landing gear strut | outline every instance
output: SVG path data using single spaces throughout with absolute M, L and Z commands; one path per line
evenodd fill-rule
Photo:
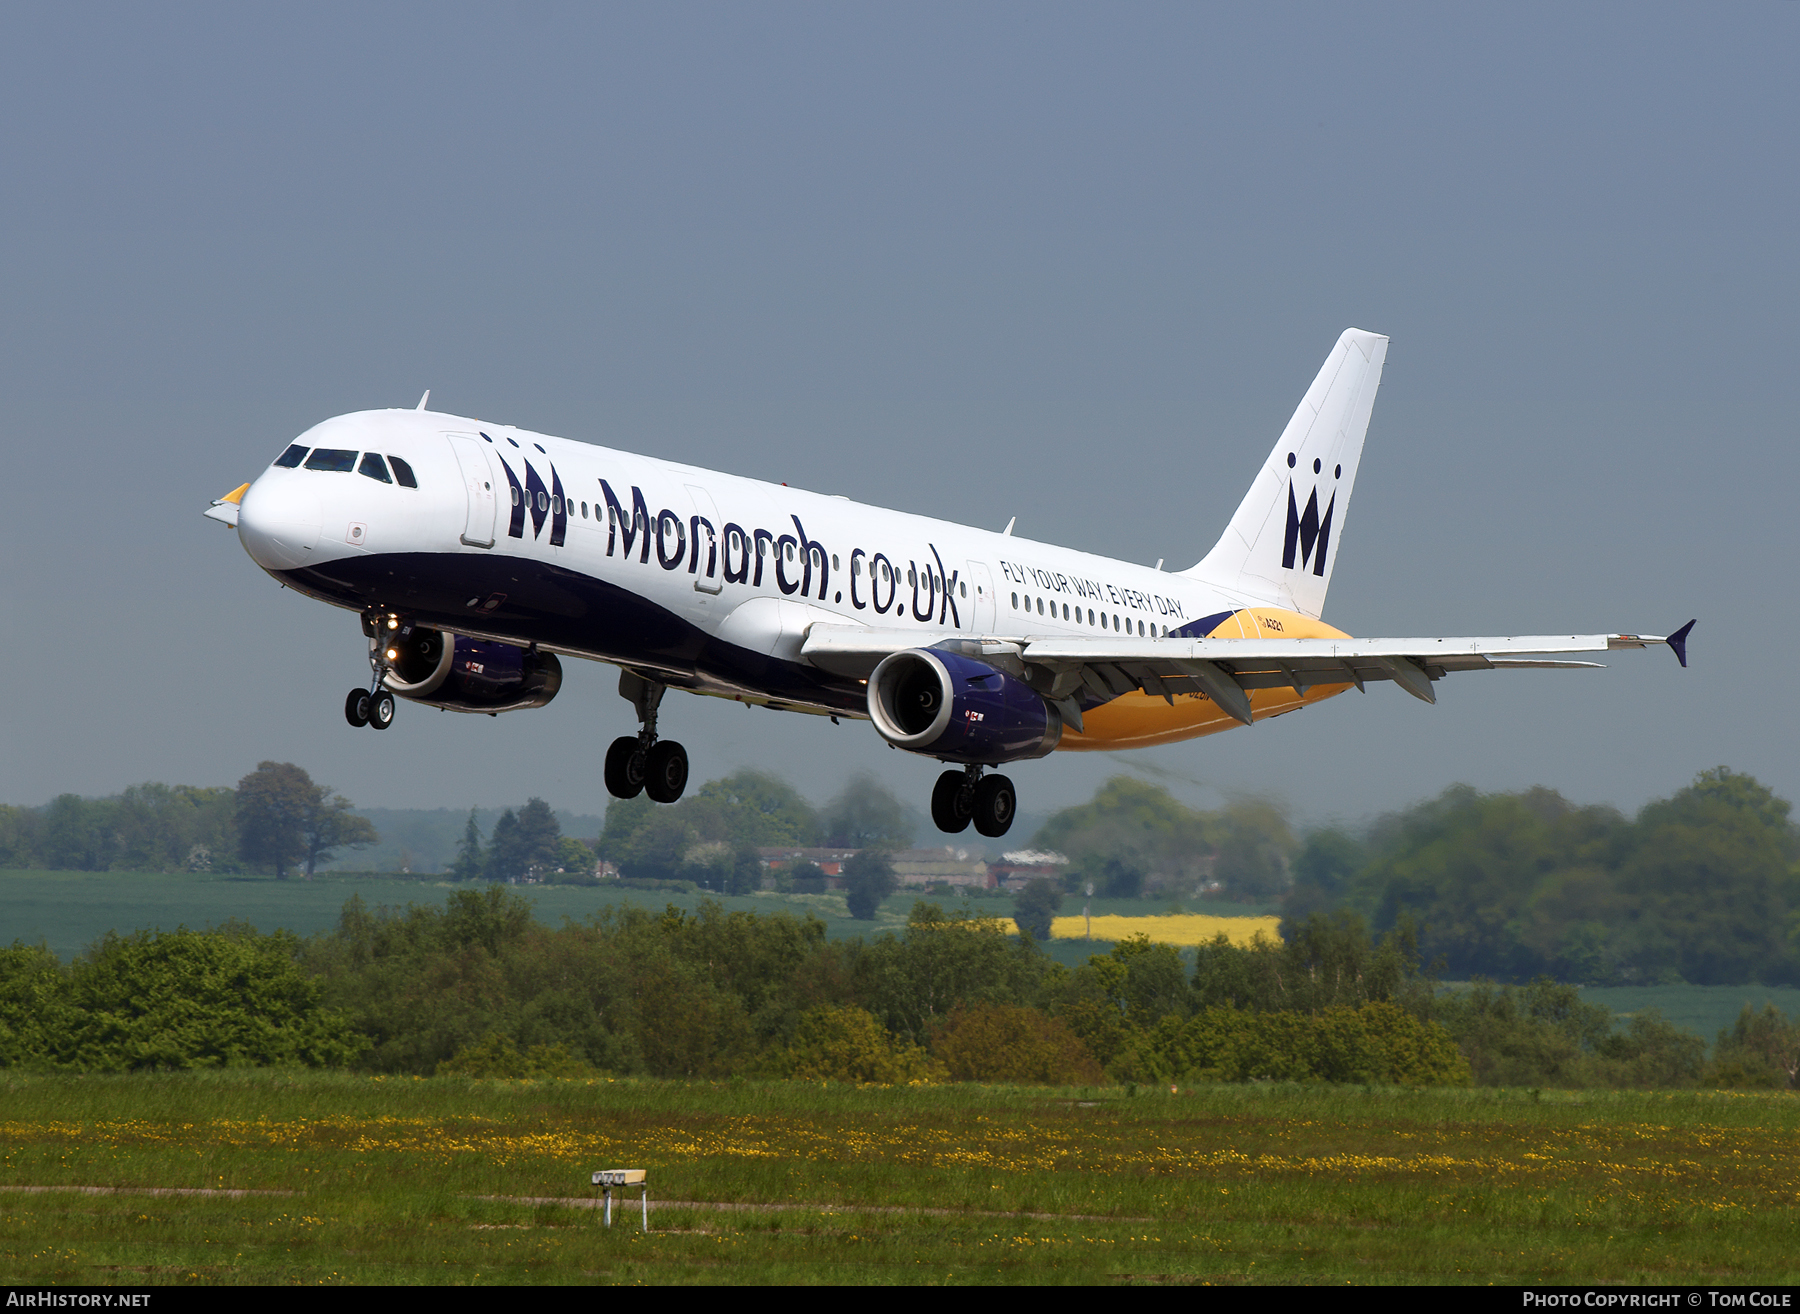
M 393 659 L 389 655 L 399 641 L 403 623 L 400 617 L 392 614 L 366 614 L 363 618 L 364 633 L 372 640 L 369 657 L 373 677 L 368 689 L 352 689 L 346 697 L 344 708 L 346 721 L 353 727 L 367 726 L 383 730 L 393 723 L 395 712 L 394 696 L 383 687 Z
M 940 776 L 934 788 L 931 804 L 932 819 L 939 829 L 948 833 L 960 833 L 973 821 L 977 832 L 987 837 L 997 838 L 1007 834 L 1016 813 L 1016 794 L 1010 779 L 1003 775 L 984 775 L 982 766 L 971 764 L 961 771 L 949 770 Z
M 656 730 L 658 708 L 667 686 L 644 679 L 630 671 L 621 671 L 619 693 L 634 705 L 641 727 L 638 735 L 621 737 L 611 744 L 605 757 L 604 780 L 609 793 L 618 798 L 633 798 L 642 791 L 657 803 L 673 803 L 683 795 L 690 768 L 685 748 L 676 741 L 658 741 Z

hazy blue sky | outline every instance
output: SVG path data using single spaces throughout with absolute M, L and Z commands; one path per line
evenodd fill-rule
M 564 810 L 599 811 L 601 752 L 633 723 L 607 669 L 576 662 L 551 708 L 488 720 L 406 706 L 388 734 L 350 731 L 340 699 L 366 672 L 354 618 L 280 591 L 201 510 L 322 417 L 433 396 L 433 406 L 997 528 L 1140 561 L 1187 566 L 1207 550 L 1340 330 L 1353 324 L 1393 338 L 1325 619 L 1359 635 L 1663 630 L 1699 616 L 1688 672 L 1665 652 L 1617 653 L 1607 672 L 1459 675 L 1430 709 L 1389 687 L 1189 745 L 1118 757 L 1065 754 L 1012 771 L 1029 812 L 1078 800 L 1116 769 L 1155 773 L 1195 800 L 1238 789 L 1279 793 L 1304 820 L 1369 815 L 1463 780 L 1492 790 L 1538 783 L 1631 808 L 1725 762 L 1800 798 L 1793 681 L 1796 446 L 1800 6 L 638 5 L 56 5 L 0 7 L 0 414 L 4 437 L 0 800 L 28 804 L 155 779 L 228 784 L 266 757 L 296 761 L 368 806 L 501 805 L 538 793 Z M 938 765 L 887 750 L 871 728 L 678 697 L 663 712 L 702 780 L 745 763 L 776 768 L 818 798 L 866 766 L 922 804 Z

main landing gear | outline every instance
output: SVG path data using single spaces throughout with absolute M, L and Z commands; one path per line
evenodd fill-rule
M 997 838 L 1007 834 L 1016 814 L 1016 794 L 1010 779 L 1002 774 L 983 776 L 981 765 L 971 765 L 961 770 L 947 770 L 940 776 L 933 791 L 931 806 L 932 819 L 939 829 L 948 833 L 961 833 L 973 821 L 977 831 L 985 837 Z
M 621 670 L 619 694 L 634 704 L 641 726 L 638 736 L 623 736 L 612 743 L 605 757 L 604 776 L 606 787 L 613 796 L 624 799 L 645 793 L 657 803 L 674 803 L 683 795 L 690 768 L 685 748 L 676 741 L 659 741 L 656 734 L 657 712 L 666 686 Z
M 393 646 L 399 641 L 397 635 L 403 623 L 397 615 L 364 615 L 363 624 L 365 634 L 372 639 L 369 657 L 373 673 L 369 689 L 352 689 L 346 696 L 344 707 L 346 721 L 353 727 L 369 726 L 378 729 L 386 729 L 394 720 L 396 707 L 394 696 L 383 685 L 396 652 Z

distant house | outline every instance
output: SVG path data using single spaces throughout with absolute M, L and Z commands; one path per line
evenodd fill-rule
M 990 864 L 994 887 L 1005 889 L 1019 888 L 1036 878 L 1046 878 L 1059 882 L 1071 861 L 1063 854 L 1045 850 L 1018 850 L 1004 853 L 998 863 Z
M 945 847 L 889 851 L 889 857 L 900 887 L 922 888 L 938 883 L 963 888 L 993 888 L 986 861 L 965 848 Z M 772 872 L 804 862 L 811 862 L 824 871 L 829 889 L 844 889 L 843 864 L 861 850 L 842 848 L 796 847 L 761 847 L 758 852 L 765 870 Z
M 843 888 L 842 871 L 843 863 L 860 851 L 853 848 L 824 848 L 783 846 L 758 848 L 758 854 L 765 872 L 770 872 L 804 862 L 814 863 L 827 877 L 827 888 Z
M 910 849 L 893 852 L 890 856 L 897 880 L 902 887 L 923 887 L 937 883 L 966 888 L 993 888 L 994 882 L 987 863 L 980 857 L 972 856 L 967 849 L 945 846 L 936 848 Z

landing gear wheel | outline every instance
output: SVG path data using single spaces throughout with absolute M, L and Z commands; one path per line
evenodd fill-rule
M 942 832 L 959 833 L 967 828 L 972 817 L 965 789 L 967 775 L 961 770 L 948 770 L 941 774 L 934 788 L 931 803 L 931 816 L 934 823 Z
M 607 751 L 604 768 L 604 781 L 609 794 L 621 799 L 633 798 L 643 791 L 646 783 L 646 757 L 636 736 L 626 736 L 615 740 Z
M 367 716 L 370 728 L 385 729 L 392 724 L 395 714 L 395 700 L 391 693 L 384 690 L 369 697 Z
M 350 691 L 346 698 L 344 708 L 345 718 L 351 727 L 361 727 L 368 724 L 370 696 L 367 690 L 358 688 Z
M 651 799 L 658 803 L 674 803 L 682 796 L 688 776 L 689 764 L 685 749 L 680 743 L 664 740 L 655 744 L 647 754 L 644 788 Z
M 1002 775 L 987 775 L 976 786 L 973 804 L 973 819 L 977 831 L 984 836 L 997 838 L 1006 834 L 1013 822 L 1016 812 L 1016 794 L 1010 780 Z

